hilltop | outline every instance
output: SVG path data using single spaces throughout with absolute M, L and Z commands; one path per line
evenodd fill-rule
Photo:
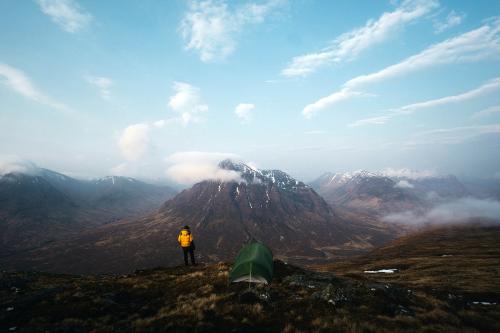
M 330 332 L 334 329 L 339 332 L 412 332 L 444 331 L 449 332 L 491 332 L 500 330 L 500 315 L 497 305 L 476 304 L 477 299 L 464 297 L 456 294 L 451 298 L 440 293 L 402 286 L 311 271 L 275 261 L 275 277 L 271 284 L 249 287 L 247 283 L 228 285 L 229 264 L 222 263 L 189 267 L 156 268 L 125 275 L 77 276 L 40 273 L 0 273 L 1 306 L 5 311 L 0 312 L 0 329 L 21 332 L 125 332 Z

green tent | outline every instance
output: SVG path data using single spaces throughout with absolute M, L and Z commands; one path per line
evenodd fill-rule
M 230 282 L 246 282 L 263 283 L 267 284 L 271 282 L 273 275 L 273 270 L 274 266 L 273 261 L 273 256 L 271 250 L 266 246 L 257 242 L 252 242 L 241 249 L 236 259 L 229 276 Z

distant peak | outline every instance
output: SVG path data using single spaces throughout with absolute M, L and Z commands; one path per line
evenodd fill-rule
M 306 187 L 302 182 L 296 180 L 286 173 L 280 170 L 261 170 L 250 166 L 242 162 L 236 162 L 229 159 L 225 159 L 218 164 L 219 168 L 234 171 L 239 173 L 242 179 L 249 183 L 260 183 L 274 185 L 284 189 L 295 189 L 298 187 Z

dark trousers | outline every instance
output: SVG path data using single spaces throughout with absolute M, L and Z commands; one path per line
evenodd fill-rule
M 186 267 L 188 264 L 188 253 L 189 253 L 191 261 L 192 264 L 195 265 L 195 261 L 194 252 L 193 248 L 190 246 L 188 247 L 182 247 L 183 252 L 184 256 L 184 260 Z

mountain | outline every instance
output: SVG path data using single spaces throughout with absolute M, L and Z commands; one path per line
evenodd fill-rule
M 347 209 L 370 214 L 380 216 L 393 212 L 407 210 L 418 210 L 423 208 L 424 202 L 413 193 L 406 188 L 398 186 L 398 182 L 388 177 L 366 171 L 355 171 L 357 172 L 340 174 L 328 173 L 324 174 L 310 184 L 317 190 L 319 194 L 323 196 L 328 203 L 335 207 L 339 206 Z
M 0 247 L 2 254 L 38 246 L 63 234 L 71 231 L 76 232 L 81 230 L 84 222 L 90 223 L 90 220 L 79 214 L 79 206 L 67 195 L 56 188 L 42 176 L 19 174 L 7 174 L 0 178 L 0 232 L 1 236 Z
M 10 268 L 27 268 L 60 272 L 85 273 L 129 272 L 137 268 L 179 263 L 181 258 L 177 242 L 178 231 L 185 225 L 190 225 L 194 235 L 199 259 L 206 261 L 231 260 L 246 241 L 256 239 L 269 245 L 277 257 L 292 261 L 327 260 L 334 256 L 368 249 L 395 238 L 394 230 L 370 220 L 348 220 L 333 211 L 329 205 L 310 187 L 279 170 L 258 170 L 241 163 L 226 160 L 219 163 L 219 168 L 237 176 L 233 181 L 206 180 L 196 184 L 163 204 L 157 213 L 141 219 L 107 225 L 84 233 L 72 239 L 59 242 L 25 255 L 11 257 L 3 263 Z
M 29 173 L 10 173 L 0 176 L 0 247 L 2 255 L 30 249 L 58 239 L 73 236 L 85 230 L 125 218 L 134 218 L 151 212 L 158 208 L 165 200 L 173 196 L 173 190 L 168 187 L 162 187 L 144 183 L 131 178 L 119 177 L 107 177 L 102 179 L 89 181 L 78 180 L 50 170 L 41 168 Z
M 373 173 L 366 171 L 357 171 L 350 173 L 325 173 L 310 184 L 327 202 L 335 207 L 340 207 L 376 216 L 382 216 L 392 213 L 407 211 L 412 211 L 416 213 L 421 213 L 440 203 L 468 196 L 470 193 L 464 185 L 454 176 L 440 176 L 410 177 L 387 175 L 383 173 Z

